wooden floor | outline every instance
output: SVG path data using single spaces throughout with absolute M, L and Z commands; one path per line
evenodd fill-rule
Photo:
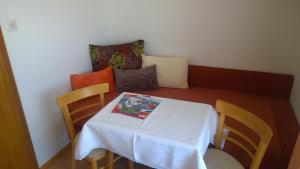
M 71 150 L 67 150 L 65 153 L 60 156 L 61 157 L 51 162 L 52 163 L 45 168 L 43 169 L 71 169 Z M 114 165 L 114 169 L 128 169 L 127 160 L 123 158 L 119 159 Z M 88 169 L 90 168 L 89 165 L 82 161 L 77 161 L 77 165 L 76 169 Z M 151 169 L 151 168 L 144 166 L 140 164 L 135 164 L 134 168 L 137 169 Z

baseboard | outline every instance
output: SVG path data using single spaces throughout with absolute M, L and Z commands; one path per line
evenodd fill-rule
M 55 160 L 60 158 L 60 156 L 61 158 L 63 154 L 70 149 L 71 149 L 71 143 L 68 144 L 64 147 L 50 159 L 43 165 L 39 168 L 42 169 L 47 169 Z

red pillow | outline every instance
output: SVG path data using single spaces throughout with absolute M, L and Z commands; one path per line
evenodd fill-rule
M 74 90 L 89 86 L 101 83 L 109 83 L 109 89 L 111 92 L 115 91 L 115 83 L 113 73 L 113 69 L 110 67 L 105 68 L 105 69 L 95 72 L 80 74 L 74 74 L 70 75 L 70 78 L 72 90 Z

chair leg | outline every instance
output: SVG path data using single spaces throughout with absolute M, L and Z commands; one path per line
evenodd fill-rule
M 71 159 L 72 157 L 71 162 L 71 167 L 72 169 L 76 169 L 76 165 L 75 154 L 75 146 L 72 146 L 72 155 Z
M 97 161 L 96 160 L 92 160 L 91 165 L 91 169 L 97 169 Z
M 134 169 L 134 162 L 130 160 L 128 160 L 128 168 L 130 169 Z
M 114 157 L 114 156 L 113 152 L 110 151 L 106 152 L 108 153 L 108 169 L 113 169 Z

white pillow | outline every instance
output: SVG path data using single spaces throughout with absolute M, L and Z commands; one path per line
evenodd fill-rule
M 143 61 L 143 65 L 141 66 L 146 67 L 152 65 L 156 65 L 157 71 L 157 75 L 159 86 L 163 87 L 178 88 L 184 88 L 184 89 L 188 88 L 188 83 L 187 79 L 188 71 L 188 58 L 186 57 L 168 57 L 148 56 L 142 54 Z

